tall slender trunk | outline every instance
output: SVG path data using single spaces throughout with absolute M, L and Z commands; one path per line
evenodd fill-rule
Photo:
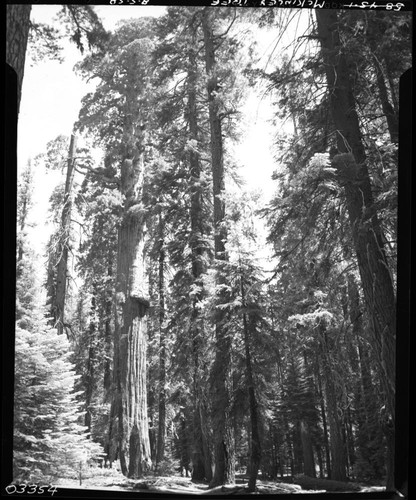
M 253 373 L 252 358 L 250 346 L 250 338 L 253 334 L 255 330 L 255 319 L 252 317 L 247 318 L 246 306 L 247 308 L 245 288 L 241 277 L 240 283 L 243 313 L 243 328 L 244 338 L 245 358 L 247 379 L 250 411 L 250 440 L 249 444 L 250 456 L 250 462 L 248 488 L 249 492 L 254 492 L 256 488 L 256 483 L 262 454 L 260 437 L 258 407 L 257 399 L 255 393 L 255 386 Z
M 349 477 L 352 470 L 356 460 L 355 447 L 355 443 L 353 429 L 353 423 L 350 406 L 348 407 L 345 413 L 344 423 L 345 437 L 347 456 L 347 465 L 348 475 Z
M 395 354 L 396 308 L 393 282 L 383 245 L 384 240 L 374 204 L 366 157 L 359 126 L 351 80 L 348 71 L 347 56 L 343 50 L 338 30 L 337 10 L 320 9 L 316 11 L 316 17 L 330 96 L 330 103 L 333 122 L 337 131 L 337 139 L 339 154 L 332 160 L 344 189 L 347 207 L 365 300 L 372 322 L 373 340 L 382 383 L 383 396 L 385 401 L 384 431 L 387 443 L 387 476 L 386 485 L 389 490 L 394 488 L 394 433 L 395 411 Z
M 112 310 L 112 293 L 111 288 L 106 290 L 105 295 L 105 317 L 104 321 L 105 341 L 105 351 L 106 357 L 104 365 L 104 400 L 107 401 L 111 396 L 110 392 L 111 386 L 111 377 L 112 373 L 111 366 L 112 342 L 111 322 Z M 107 276 L 111 283 L 113 273 L 113 256 L 110 249 L 109 254 L 107 268 Z
M 235 482 L 235 460 L 234 441 L 231 408 L 231 337 L 228 333 L 225 323 L 225 315 L 222 309 L 217 307 L 215 318 L 215 336 L 216 340 L 215 357 L 213 372 L 214 377 L 213 388 L 213 416 L 214 438 L 215 472 L 210 487 Z M 202 25 L 204 36 L 208 102 L 211 142 L 211 154 L 213 185 L 214 209 L 214 241 L 215 257 L 218 263 L 226 261 L 225 244 L 227 233 L 223 223 L 225 216 L 225 203 L 221 196 L 224 192 L 224 164 L 221 120 L 219 114 L 219 105 L 216 95 L 218 88 L 218 80 L 216 74 L 216 62 L 214 44 L 214 39 L 210 9 L 206 8 L 203 12 Z M 221 269 L 217 273 L 217 285 L 225 285 L 225 278 Z M 218 305 L 227 301 L 224 291 L 220 291 L 218 299 Z
M 304 474 L 310 477 L 316 477 L 315 464 L 312 443 L 309 425 L 305 419 L 300 420 L 300 433 L 302 446 L 303 458 L 303 466 Z
M 327 476 L 330 479 L 332 476 L 331 459 L 330 455 L 329 442 L 328 429 L 326 411 L 324 398 L 323 391 L 319 360 L 317 358 L 316 369 L 315 368 L 316 376 L 317 386 L 320 402 L 321 410 L 321 414 L 323 429 L 323 438 L 325 449 L 325 456 Z
M 202 276 L 205 270 L 204 259 L 205 250 L 203 240 L 204 235 L 202 190 L 201 185 L 201 175 L 202 171 L 199 152 L 190 149 L 189 154 L 189 162 L 191 181 L 191 203 L 190 207 L 191 239 L 190 243 L 191 251 L 193 282 L 198 291 L 193 295 L 190 328 L 190 337 L 192 344 L 193 368 L 192 378 L 193 390 L 193 413 L 192 474 L 193 480 L 212 480 L 212 474 L 210 444 L 207 438 L 205 407 L 203 402 L 204 396 L 201 361 L 204 326 L 199 306 L 203 296 L 203 287 Z M 193 43 L 189 50 L 188 57 L 188 78 L 186 118 L 189 128 L 189 135 L 191 139 L 199 143 L 200 137 L 198 125 L 197 86 L 196 28 L 191 20 L 190 28 L 192 35 Z
M 390 102 L 382 64 L 375 54 L 373 57 L 373 63 L 376 74 L 376 78 L 380 101 L 381 103 L 383 112 L 386 118 L 387 123 L 390 136 L 392 142 L 398 143 L 399 135 L 399 131 L 398 116 L 394 108 Z
M 393 107 L 395 115 L 398 116 L 399 114 L 399 100 L 397 96 L 396 86 L 394 80 L 393 76 L 395 72 L 395 68 L 389 58 L 383 57 L 382 59 L 384 64 L 382 64 L 386 71 L 386 79 L 389 85 L 388 86 L 390 93 Z
M 95 360 L 96 354 L 94 346 L 95 336 L 97 335 L 96 326 L 96 286 L 94 283 L 93 288 L 93 295 L 91 299 L 90 316 L 90 320 L 88 332 L 88 353 L 85 382 L 85 424 L 89 432 L 91 431 L 91 406 L 94 386 L 95 366 Z
M 56 298 L 53 307 L 53 315 L 59 335 L 64 332 L 65 322 L 65 306 L 67 279 L 68 260 L 71 219 L 72 197 L 72 187 L 75 170 L 74 168 L 76 145 L 76 139 L 75 135 L 71 135 L 67 165 L 67 170 L 60 231 L 58 250 L 58 260 L 56 274 Z
M 338 407 L 336 394 L 336 390 L 334 384 L 334 375 L 331 365 L 330 354 L 328 344 L 328 336 L 325 325 L 321 325 L 321 337 L 320 341 L 322 365 L 323 369 L 324 383 L 327 405 L 327 412 L 330 434 L 331 468 L 331 479 L 341 481 L 346 481 L 346 465 L 345 446 L 342 437 L 342 431 L 340 419 L 338 413 Z
M 20 235 L 18 239 L 17 272 L 17 279 L 19 279 L 21 272 L 21 266 L 18 264 L 23 260 L 24 250 L 23 240 L 29 208 L 31 204 L 32 175 L 31 166 L 31 161 L 30 159 L 22 175 L 22 185 L 19 194 L 18 217 L 18 224 Z
M 311 430 L 307 415 L 302 415 L 300 422 L 300 432 L 303 456 L 303 467 L 305 475 L 312 477 L 316 477 L 316 471 L 312 440 Z M 303 353 L 304 371 L 306 378 L 306 385 L 308 397 L 314 398 L 315 390 L 313 376 L 307 376 L 310 374 L 311 370 L 309 358 L 305 349 Z
M 159 212 L 159 267 L 158 271 L 159 313 L 159 396 L 159 405 L 158 434 L 157 441 L 156 468 L 164 458 L 165 450 L 166 428 L 166 342 L 164 325 L 165 313 L 165 252 L 164 243 L 163 220 Z
M 352 328 L 353 340 L 357 346 L 358 356 L 358 367 L 357 371 L 359 375 L 356 392 L 356 416 L 358 427 L 356 442 L 357 448 L 363 460 L 367 461 L 368 466 L 372 468 L 372 473 L 374 477 L 380 477 L 381 473 L 378 462 L 374 457 L 374 448 L 383 446 L 381 441 L 381 437 L 375 422 L 378 411 L 377 404 L 377 397 L 373 384 L 370 366 L 371 360 L 369 351 L 363 339 L 364 329 L 358 286 L 353 275 L 348 275 L 348 282 L 349 312 Z

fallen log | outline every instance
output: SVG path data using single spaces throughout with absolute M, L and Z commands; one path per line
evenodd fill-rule
M 303 475 L 296 475 L 294 478 L 294 483 L 300 485 L 302 489 L 311 490 L 324 490 L 333 492 L 340 491 L 346 492 L 349 491 L 360 491 L 362 487 L 352 482 L 344 482 L 327 479 L 314 478 L 301 474 Z

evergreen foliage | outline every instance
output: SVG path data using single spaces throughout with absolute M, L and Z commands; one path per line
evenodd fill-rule
M 15 367 L 14 434 L 14 480 L 18 482 L 52 481 L 58 478 L 76 474 L 80 467 L 86 467 L 89 460 L 99 457 L 103 449 L 90 439 L 82 422 L 81 404 L 78 400 L 81 393 L 75 392 L 76 375 L 74 366 L 69 359 L 72 353 L 69 341 L 49 325 L 46 311 L 42 304 L 37 281 L 33 261 L 27 263 L 18 282 L 17 291 L 18 307 L 16 317 Z
M 391 485 L 394 436 L 394 325 L 389 319 L 395 306 L 397 198 L 398 78 L 410 63 L 410 17 L 403 13 L 282 9 L 243 10 L 200 7 L 168 7 L 161 18 L 138 18 L 121 22 L 113 33 L 106 35 L 92 7 L 64 6 L 60 18 L 71 22 L 72 38 L 80 49 L 91 48 L 76 68 L 79 76 L 96 81 L 95 90 L 84 96 L 75 128 L 82 142 L 72 158 L 67 137 L 59 135 L 34 162 L 54 170 L 73 167 L 73 186 L 58 185 L 50 197 L 50 215 L 55 229 L 49 240 L 46 286 L 39 286 L 39 259 L 31 253 L 26 224 L 32 205 L 31 165 L 23 174 L 18 199 L 14 468 L 16 480 L 33 481 L 78 475 L 91 460 L 118 469 L 129 478 L 180 474 L 215 488 L 247 475 L 249 492 L 255 492 L 259 479 L 298 481 L 303 487 L 345 490 L 352 481 Z M 246 97 L 263 92 L 273 101 L 274 193 L 268 203 L 241 181 L 233 150 L 243 129 L 243 107 Z M 261 64 L 251 35 L 256 30 L 270 30 L 278 35 L 277 49 L 294 22 L 304 27 L 287 48 L 268 51 L 267 64 Z M 74 262 L 63 278 L 73 284 L 65 289 L 65 336 L 54 328 L 60 321 L 50 316 L 57 297 L 58 267 L 65 250 Z M 55 28 L 37 26 L 40 36 L 56 41 Z

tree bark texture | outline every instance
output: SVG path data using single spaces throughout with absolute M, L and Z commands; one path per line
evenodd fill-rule
M 316 477 L 315 464 L 312 443 L 310 431 L 309 426 L 305 420 L 300 420 L 300 432 L 302 445 L 303 457 L 303 468 L 304 474 L 310 477 Z
M 94 388 L 95 368 L 96 359 L 95 338 L 97 334 L 96 315 L 96 286 L 93 286 L 93 292 L 94 294 L 91 299 L 90 318 L 88 333 L 88 354 L 86 371 L 85 382 L 85 424 L 89 432 L 91 432 L 91 406 Z
M 383 247 L 384 239 L 374 206 L 371 184 L 356 109 L 350 76 L 348 72 L 347 57 L 343 50 L 338 31 L 336 10 L 321 9 L 316 11 L 316 15 L 330 97 L 330 103 L 333 122 L 337 131 L 338 154 L 333 160 L 341 184 L 344 188 L 347 207 L 365 300 L 372 322 L 373 340 L 382 383 L 383 396 L 385 401 L 384 430 L 388 446 L 387 453 L 387 488 L 392 489 L 394 485 L 392 456 L 394 457 L 395 374 L 395 354 L 396 308 L 393 282 L 388 263 Z
M 256 488 L 256 483 L 262 455 L 261 442 L 259 426 L 258 404 L 255 392 L 255 386 L 253 372 L 253 366 L 250 345 L 250 338 L 255 334 L 255 319 L 252 315 L 248 315 L 244 310 L 243 317 L 243 325 L 246 369 L 248 389 L 250 414 L 250 441 L 249 445 L 250 453 L 250 471 L 248 485 L 248 490 L 253 493 Z M 243 308 L 246 308 L 246 300 L 244 284 L 241 278 L 241 295 Z
M 203 369 L 201 361 L 204 332 L 204 323 L 199 306 L 203 296 L 203 284 L 202 277 L 205 270 L 204 257 L 206 251 L 204 241 L 203 206 L 203 197 L 201 183 L 201 175 L 202 171 L 199 153 L 194 150 L 189 150 L 189 163 L 191 182 L 191 201 L 190 212 L 191 234 L 190 245 L 191 249 L 192 269 L 193 282 L 198 291 L 193 295 L 190 328 L 190 337 L 192 345 L 193 367 L 193 404 L 194 408 L 193 421 L 192 458 L 192 480 L 205 480 L 209 482 L 212 478 L 212 470 L 210 446 L 208 438 L 207 418 L 203 382 Z M 198 123 L 197 92 L 196 28 L 191 24 L 192 34 L 194 44 L 189 50 L 189 55 L 186 119 L 188 123 L 190 138 L 199 144 L 200 137 Z
M 20 106 L 22 86 L 28 38 L 29 34 L 30 24 L 31 5 L 14 5 L 6 4 L 6 63 L 10 65 L 17 73 L 17 111 L 19 112 Z
M 105 341 L 105 351 L 106 357 L 104 365 L 104 376 L 103 380 L 105 393 L 104 397 L 105 401 L 109 400 L 111 391 L 112 366 L 111 360 L 113 341 L 111 327 L 111 321 L 113 306 L 112 293 L 111 288 L 108 288 L 105 293 L 105 317 L 104 321 Z M 110 281 L 112 280 L 113 272 L 113 257 L 110 249 L 108 257 L 107 276 Z
M 159 215 L 159 265 L 158 274 L 159 308 L 159 409 L 157 446 L 156 461 L 156 467 L 164 459 L 166 434 L 166 354 L 166 342 L 164 326 L 165 312 L 165 253 L 164 242 L 163 221 L 160 213 Z
M 121 470 L 124 475 L 134 478 L 140 477 L 151 467 L 151 459 L 147 410 L 146 365 L 147 340 L 146 335 L 146 315 L 149 305 L 145 282 L 144 256 L 145 220 L 141 203 L 144 168 L 143 152 L 136 144 L 143 145 L 143 137 L 134 135 L 134 125 L 131 117 L 136 103 L 127 101 L 124 127 L 124 158 L 121 165 L 121 192 L 125 199 L 121 221 L 118 232 L 118 243 L 115 308 L 114 355 L 114 401 L 117 418 L 117 438 Z
M 213 487 L 223 484 L 235 483 L 235 458 L 233 428 L 231 410 L 231 338 L 226 329 L 224 312 L 218 307 L 216 311 L 215 324 L 216 350 L 213 371 L 213 397 L 212 402 L 213 412 L 215 473 L 209 486 Z M 219 114 L 219 104 L 215 94 L 218 90 L 218 81 L 216 75 L 216 62 L 214 44 L 214 38 L 211 15 L 211 10 L 208 8 L 203 11 L 202 26 L 204 35 L 205 55 L 211 143 L 211 154 L 213 185 L 214 209 L 214 238 L 215 258 L 221 262 L 226 260 L 225 250 L 226 230 L 223 223 L 225 216 L 225 204 L 221 196 L 224 191 L 224 167 L 221 122 Z M 224 285 L 224 278 L 221 269 L 217 274 L 217 285 Z M 226 301 L 222 291 L 218 298 L 218 305 Z
M 331 462 L 329 442 L 329 437 L 327 419 L 327 415 L 325 406 L 325 402 L 323 393 L 322 380 L 320 370 L 320 365 L 319 354 L 316 360 L 316 365 L 315 370 L 317 386 L 320 402 L 322 423 L 323 427 L 323 438 L 325 450 L 325 454 L 326 468 L 328 478 L 331 478 L 332 474 L 331 469 Z
M 357 371 L 360 375 L 356 392 L 356 417 L 358 426 L 358 430 L 356 438 L 356 445 L 362 458 L 366 461 L 373 470 L 374 477 L 380 477 L 382 473 L 379 462 L 374 459 L 374 452 L 376 448 L 381 449 L 382 445 L 380 432 L 378 431 L 377 416 L 378 409 L 377 398 L 373 384 L 370 366 L 371 360 L 370 353 L 363 337 L 364 333 L 364 329 L 358 285 L 353 275 L 348 275 L 348 282 L 349 314 L 352 325 L 353 342 L 356 342 L 358 353 L 358 369 Z
M 310 477 L 316 477 L 316 471 L 311 430 L 311 426 L 306 415 L 303 415 L 300 420 L 300 433 L 303 457 L 303 468 L 304 474 Z M 309 356 L 305 350 L 303 354 L 304 360 L 304 364 L 305 376 L 307 376 L 306 384 L 307 390 L 311 398 L 314 399 L 316 393 L 314 383 L 314 379 L 311 372 L 313 368 L 310 364 Z M 306 374 L 311 374 L 310 377 Z
M 382 107 L 383 112 L 386 118 L 387 123 L 391 141 L 397 144 L 399 139 L 399 128 L 398 117 L 389 99 L 387 87 L 383 69 L 382 64 L 378 59 L 375 54 L 373 57 L 373 63 L 376 75 L 377 86 L 379 91 L 379 96 Z
M 334 377 L 333 370 L 331 366 L 331 357 L 328 351 L 328 333 L 325 326 L 321 325 L 321 356 L 327 407 L 327 414 L 330 436 L 331 468 L 331 480 L 346 481 L 346 463 L 345 446 L 343 442 L 341 424 L 338 413 L 337 394 L 334 382 Z
M 69 246 L 71 223 L 72 195 L 72 188 L 75 169 L 74 169 L 76 146 L 76 137 L 72 134 L 70 142 L 67 164 L 67 170 L 60 231 L 58 249 L 58 259 L 56 267 L 56 298 L 52 308 L 54 320 L 59 334 L 63 334 L 65 327 L 65 307 L 67 280 Z

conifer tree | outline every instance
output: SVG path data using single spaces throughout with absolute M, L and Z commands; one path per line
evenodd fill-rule
M 14 440 L 14 480 L 35 482 L 59 478 L 79 470 L 80 466 L 85 467 L 88 460 L 98 456 L 102 451 L 101 447 L 90 439 L 82 422 L 81 404 L 78 400 L 79 394 L 75 392 L 76 377 L 74 364 L 68 359 L 72 354 L 69 342 L 66 338 L 58 335 L 57 330 L 50 326 L 45 308 L 41 303 L 43 299 L 35 269 L 34 255 L 32 255 L 20 263 L 23 267 L 17 283 L 17 295 L 15 359 Z

